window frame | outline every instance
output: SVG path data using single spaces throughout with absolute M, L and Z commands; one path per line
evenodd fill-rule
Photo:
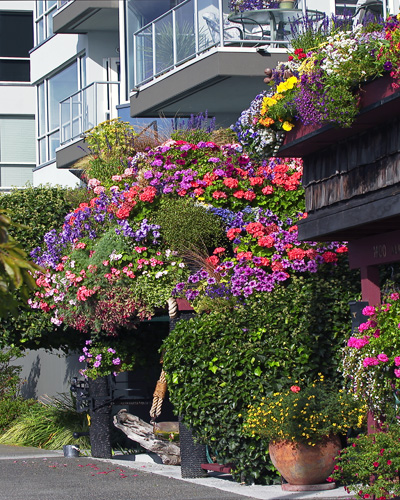
M 52 78 L 58 75 L 63 71 L 74 64 L 76 64 L 78 86 L 77 90 L 81 90 L 85 85 L 85 54 L 83 53 L 66 63 L 61 67 L 57 68 L 57 71 L 48 75 L 36 84 L 37 110 L 36 128 L 37 158 L 37 163 L 39 168 L 45 164 L 53 163 L 56 159 L 56 151 L 60 144 L 60 115 L 57 126 L 50 129 L 50 113 L 49 90 L 49 83 Z
M 53 35 L 53 16 L 58 9 L 58 5 L 57 0 L 35 0 L 34 31 L 34 45 L 35 47 L 41 44 Z M 43 27 L 41 37 L 39 35 L 39 26 Z M 43 6 L 43 9 L 39 9 L 39 5 Z

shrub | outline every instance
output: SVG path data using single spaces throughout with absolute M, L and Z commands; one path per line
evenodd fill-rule
M 163 345 L 165 350 L 164 361 L 171 399 L 176 411 L 192 429 L 201 442 L 209 444 L 222 461 L 231 461 L 235 463 L 237 476 L 244 476 L 249 480 L 269 483 L 276 477 L 268 460 L 268 443 L 261 440 L 244 436 L 242 430 L 244 413 L 254 397 L 258 398 L 286 387 L 288 377 L 312 382 L 320 371 L 333 383 L 339 378 L 337 368 L 350 317 L 348 302 L 358 291 L 357 275 L 347 270 L 346 261 L 334 268 L 317 274 L 292 278 L 288 285 L 276 287 L 271 293 L 248 297 L 246 306 L 199 315 L 188 321 L 179 321 Z
M 72 195 L 73 190 L 68 190 L 59 186 L 54 187 L 48 186 L 31 187 L 21 190 L 16 189 L 7 194 L 0 195 L 0 209 L 5 209 L 9 211 L 15 226 L 9 228 L 10 235 L 16 239 L 22 246 L 27 253 L 40 244 L 43 238 L 44 234 L 54 228 L 58 228 L 64 217 L 73 207 L 73 202 L 68 201 L 68 193 Z
M 199 203 L 195 203 L 190 199 L 175 199 L 167 198 L 161 202 L 161 206 L 155 215 L 155 222 L 162 227 L 163 236 L 168 246 L 183 255 L 187 250 L 195 248 L 212 247 L 216 247 L 227 243 L 227 241 L 221 219 L 203 205 Z

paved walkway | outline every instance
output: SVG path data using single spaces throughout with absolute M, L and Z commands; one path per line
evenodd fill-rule
M 126 456 L 118 455 L 111 459 L 94 459 L 89 457 L 65 458 L 62 451 L 40 450 L 33 448 L 0 445 L 0 475 L 1 479 L 0 500 L 163 500 L 247 500 L 251 499 L 274 500 L 350 500 L 351 496 L 341 488 L 323 492 L 283 492 L 280 486 L 241 485 L 233 481 L 229 475 L 220 475 L 216 473 L 209 473 L 208 477 L 197 479 L 181 479 L 180 467 L 155 463 L 153 457 L 148 455 Z

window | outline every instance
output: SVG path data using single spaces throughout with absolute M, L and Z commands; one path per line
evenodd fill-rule
M 38 45 L 48 38 L 53 35 L 53 16 L 57 10 L 57 0 L 36 0 L 35 32 L 35 45 Z
M 80 89 L 85 85 L 83 73 L 83 57 L 79 57 L 74 62 L 63 69 L 56 74 L 46 79 L 37 86 L 37 101 L 38 105 L 37 116 L 38 138 L 38 161 L 39 165 L 55 159 L 55 153 L 60 144 L 60 102 L 64 99 Z
M 357 0 L 335 0 L 335 5 L 336 15 L 344 15 L 348 16 L 350 15 L 354 15 L 356 8 Z
M 32 182 L 33 178 L 32 170 L 35 166 L 35 123 L 34 116 L 16 116 L 0 115 L 0 187 L 24 186 L 28 182 Z
M 8 11 L 0 11 L 0 81 L 19 82 L 30 82 L 30 69 L 29 52 L 33 46 L 33 17 L 31 13 Z

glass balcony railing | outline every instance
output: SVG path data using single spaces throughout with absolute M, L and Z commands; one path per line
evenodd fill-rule
M 119 82 L 94 82 L 81 90 L 74 93 L 60 102 L 60 145 L 64 145 L 80 137 L 86 131 L 92 128 L 102 122 L 110 119 L 117 118 L 117 112 L 116 107 L 119 103 Z
M 305 0 L 296 0 L 290 9 L 278 8 L 279 4 L 274 8 L 235 14 L 223 11 L 223 0 L 186 0 L 137 31 L 133 35 L 134 69 L 134 86 L 138 87 L 194 58 L 198 57 L 213 47 L 256 47 L 267 45 L 272 48 L 286 48 L 290 43 L 289 23 L 294 22 L 301 23 L 303 19 L 308 21 L 312 19 L 318 22 L 324 19 L 331 7 L 331 0 L 319 0 L 318 5 L 319 10 L 309 9 Z
M 224 18 L 222 14 L 222 0 L 186 0 L 160 17 L 145 26 L 133 34 L 133 41 L 135 61 L 134 74 L 135 85 L 139 85 L 180 65 L 204 52 L 214 46 L 224 44 L 224 37 L 220 35 L 224 30 Z M 241 37 L 239 24 L 236 29 L 230 31 L 229 38 L 231 43 L 235 40 L 240 43 Z M 226 20 L 228 15 L 224 15 Z

